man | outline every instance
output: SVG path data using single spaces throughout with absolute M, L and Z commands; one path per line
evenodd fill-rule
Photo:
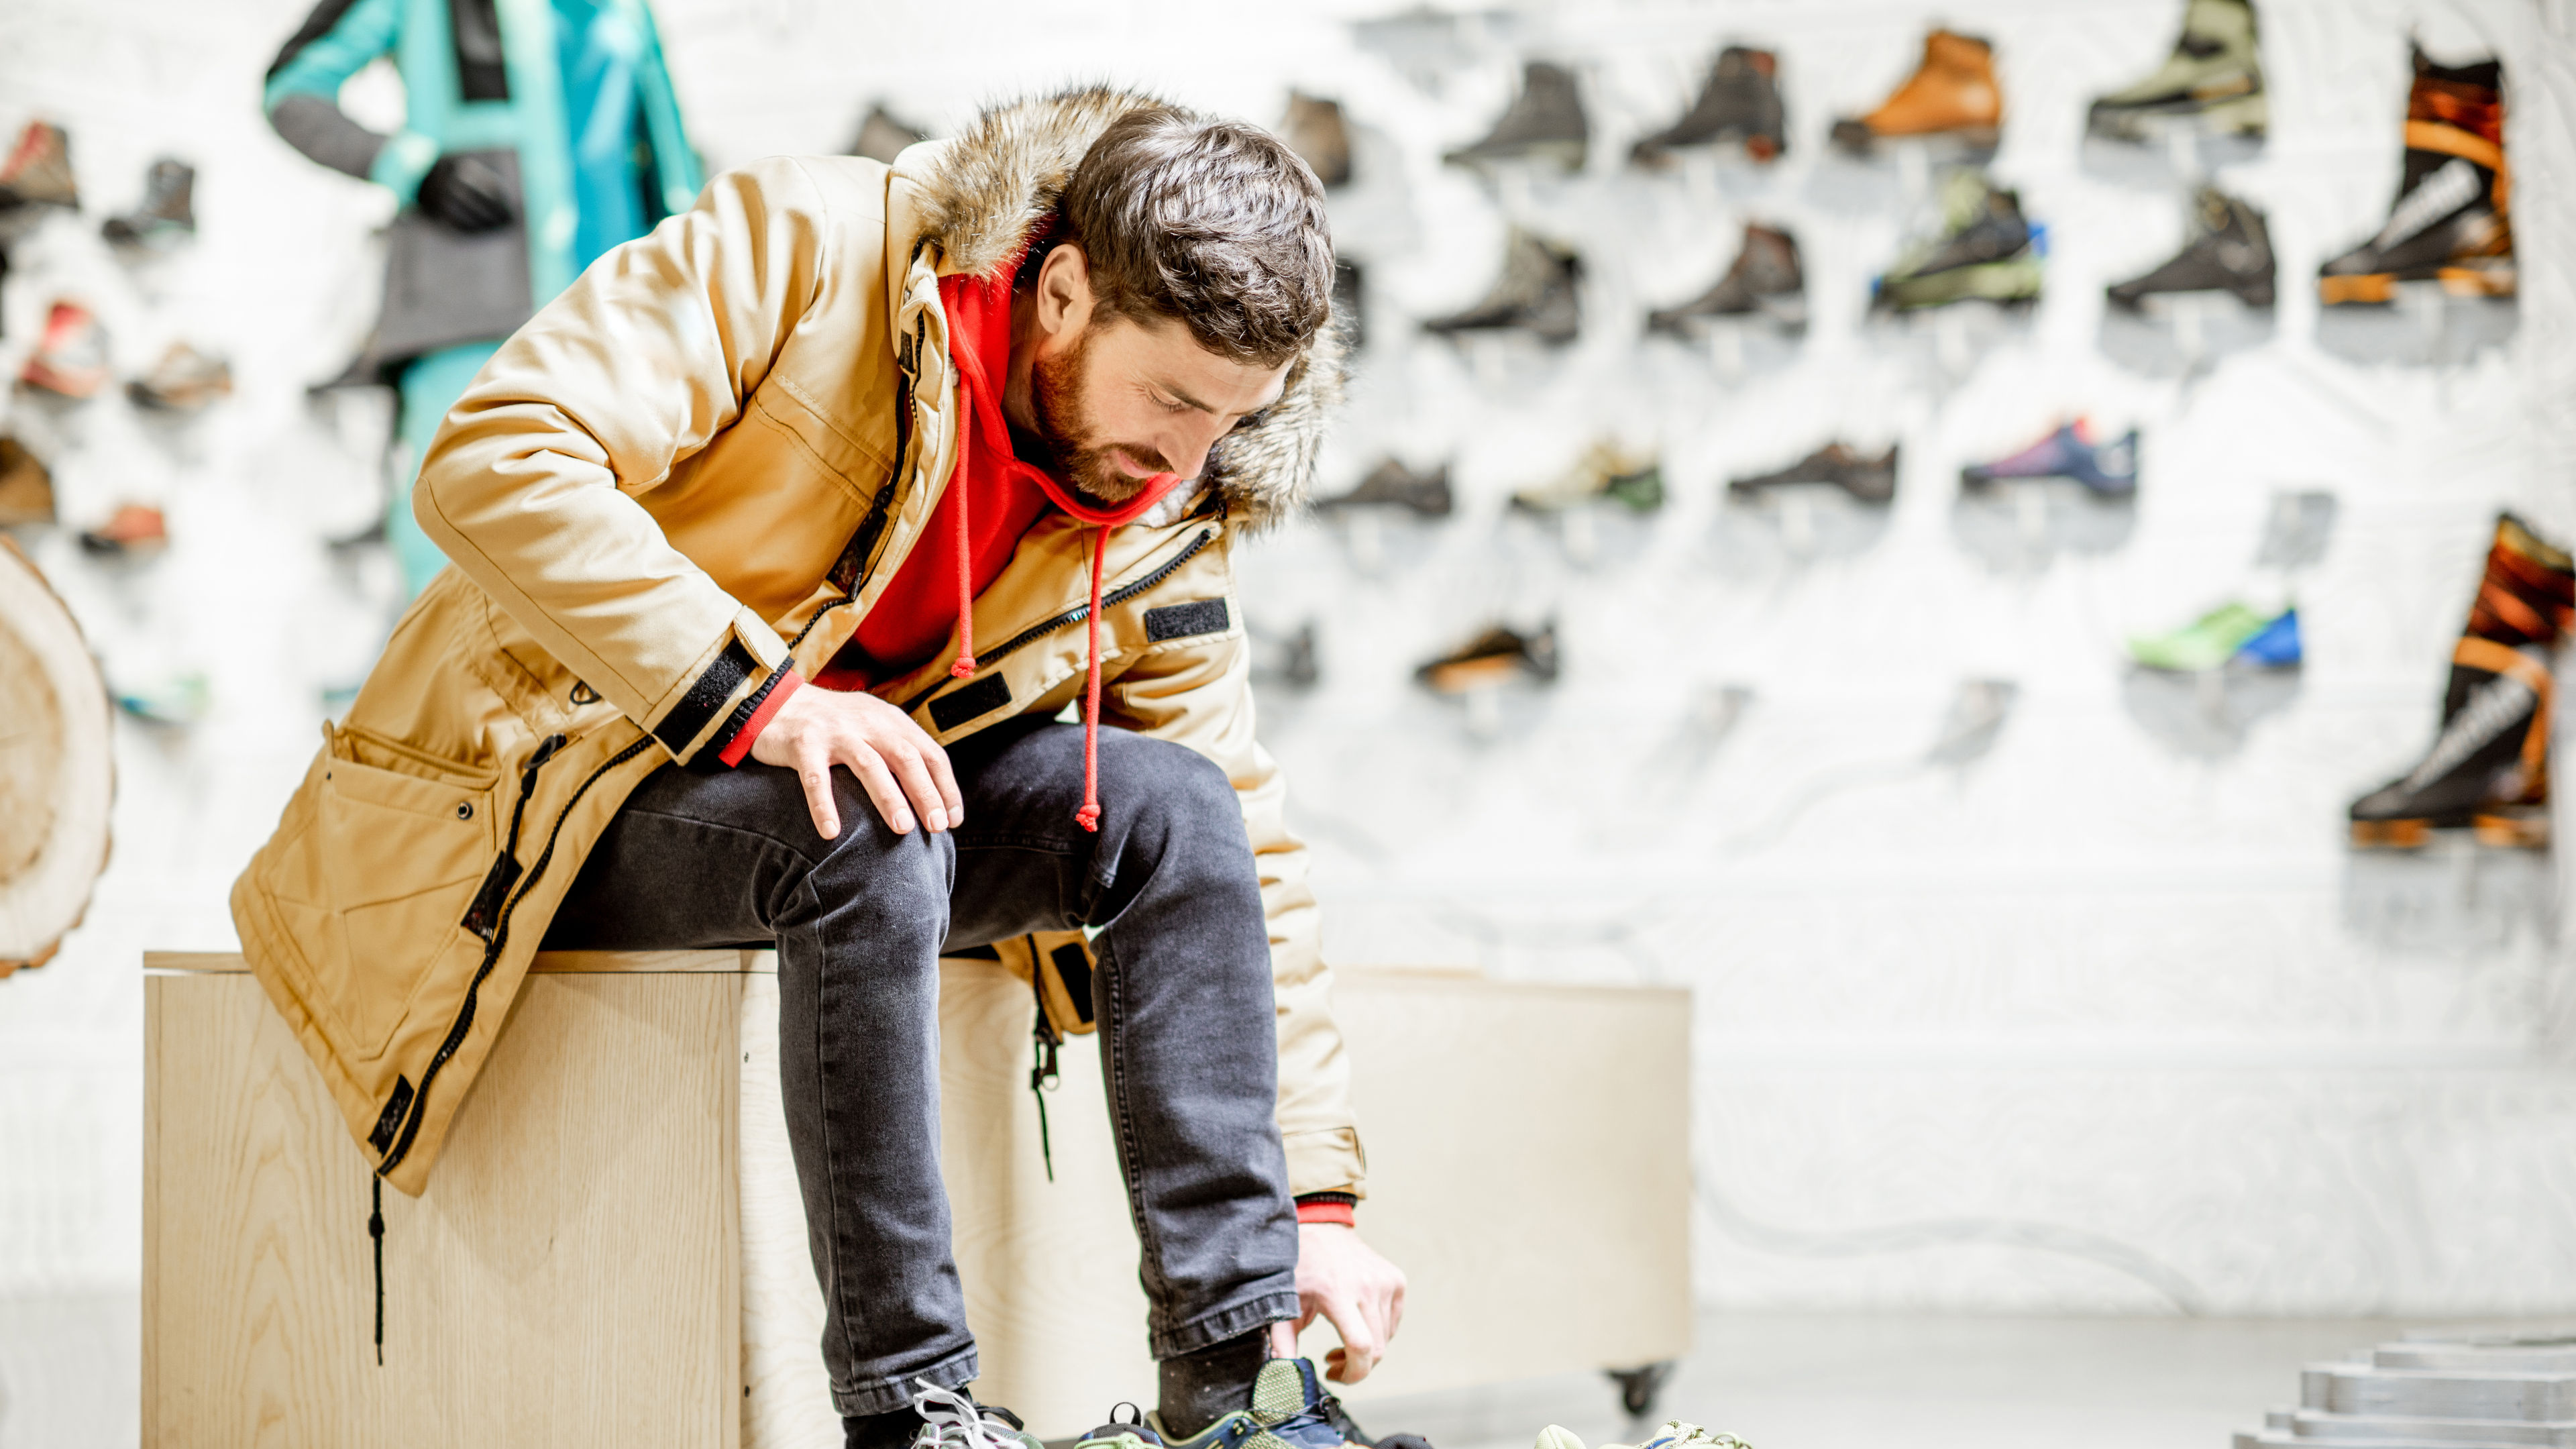
M 415 1193 L 537 947 L 778 946 L 784 1090 L 827 1323 L 823 1352 L 853 1446 L 903 1443 L 921 1424 L 915 1397 L 975 1377 L 937 1167 L 937 957 L 1038 932 L 1092 932 L 1089 988 L 1142 1255 L 1166 1439 L 1232 1445 L 1251 1432 L 1321 1447 L 1355 1434 L 1294 1352 L 1288 1324 L 1324 1314 L 1341 1336 L 1333 1377 L 1364 1378 L 1398 1323 L 1403 1280 L 1350 1225 L 1365 1178 L 1299 844 L 1284 831 L 1280 773 L 1254 739 L 1245 639 L 1230 598 L 1232 543 L 1301 505 L 1339 366 L 1330 325 L 1331 249 L 1316 179 L 1275 139 L 1132 94 L 1095 89 L 993 109 L 960 141 L 911 148 L 898 160 L 779 158 L 716 178 L 693 210 L 605 257 L 505 344 L 449 415 L 420 473 L 418 519 L 455 562 L 420 597 L 233 897 L 245 952 L 320 1066 L 383 1179 Z
M 690 206 L 702 183 L 644 0 L 322 0 L 283 48 L 267 74 L 263 105 L 277 133 L 311 160 L 389 189 L 402 207 L 390 231 L 384 304 L 375 336 L 352 372 L 355 381 L 394 381 L 400 390 L 397 432 L 415 469 L 449 407 L 505 338 L 600 255 Z M 343 82 L 380 56 L 391 57 L 404 81 L 406 125 L 391 137 L 360 127 L 336 103 Z M 407 482 L 394 491 L 384 523 L 410 598 L 447 562 L 412 520 Z

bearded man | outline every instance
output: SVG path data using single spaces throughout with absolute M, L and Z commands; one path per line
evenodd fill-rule
M 1403 1279 L 1351 1226 L 1365 1177 L 1301 847 L 1283 828 L 1281 775 L 1256 740 L 1231 548 L 1302 503 L 1337 374 L 1330 241 L 1317 179 L 1270 135 L 1133 94 L 1094 89 L 992 109 L 958 142 L 917 145 L 895 161 L 781 157 L 715 178 L 692 209 L 603 257 L 504 344 L 448 415 L 419 473 L 417 520 L 455 563 L 424 591 L 233 896 L 245 953 L 322 1070 L 382 1181 L 417 1194 L 536 948 L 656 949 L 775 943 L 786 1111 L 828 1320 L 822 1350 L 851 1446 L 899 1445 L 975 1371 L 938 1167 L 937 959 L 1008 942 L 1063 996 L 1075 975 L 1096 1021 L 1149 1300 L 1163 1439 L 1211 1449 L 1259 1434 L 1318 1449 L 1358 1437 L 1294 1346 L 1293 1325 L 1324 1314 L 1341 1335 L 1332 1377 L 1363 1378 L 1397 1327 Z

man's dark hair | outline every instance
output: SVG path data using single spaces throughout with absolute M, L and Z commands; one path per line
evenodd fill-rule
M 1334 262 L 1321 185 L 1304 161 L 1264 130 L 1157 103 L 1133 108 L 1111 124 L 1091 146 L 1065 187 L 1060 203 L 1066 238 L 1083 247 L 1096 304 L 1106 314 L 1140 322 L 1177 319 L 1211 352 L 1272 367 L 1299 354 L 1330 317 Z

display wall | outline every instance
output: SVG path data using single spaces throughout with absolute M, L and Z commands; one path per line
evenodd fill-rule
M 1342 492 L 1386 456 L 1451 470 L 1453 513 L 1309 521 L 1243 556 L 1240 601 L 1269 658 L 1261 730 L 1292 778 L 1291 821 L 1315 843 L 1328 955 L 1346 963 L 1473 962 L 1504 978 L 1690 985 L 1695 992 L 1698 1289 L 1711 1306 L 2282 1314 L 2539 1312 L 2576 1305 L 2576 1019 L 2551 856 L 2445 840 L 2420 853 L 2352 853 L 2344 806 L 2421 755 L 2498 508 L 2576 542 L 2575 5 L 2259 0 L 2273 121 L 2258 152 L 2087 145 L 2085 100 L 2147 71 L 2173 43 L 2175 0 L 1538 6 L 1395 21 L 1383 5 L 657 3 L 667 54 L 711 169 L 779 151 L 839 151 L 872 105 L 938 133 L 990 96 L 1103 75 L 1270 122 L 1294 89 L 1340 101 L 1354 140 L 1353 180 L 1331 202 L 1368 325 L 1323 488 Z M 288 151 L 257 115 L 258 76 L 306 7 L 298 0 L 21 0 L 0 10 L 0 128 L 41 113 L 70 130 L 87 208 L 17 245 L 0 312 L 0 368 L 15 376 L 59 295 L 99 313 L 121 379 L 181 339 L 230 359 L 232 396 L 180 420 L 107 396 L 73 408 L 17 393 L 7 425 L 52 467 L 62 525 L 21 535 L 85 626 L 120 697 L 116 855 L 86 924 L 53 963 L 0 985 L 0 1294 L 130 1286 L 139 1274 L 140 951 L 231 947 L 225 895 L 379 640 L 397 584 L 380 550 L 337 546 L 377 505 L 387 401 L 363 391 L 310 399 L 367 334 L 386 200 Z M 1992 173 L 2048 231 L 2042 299 L 2020 314 L 1873 316 L 1869 291 L 1937 198 L 1931 170 L 1835 156 L 1826 132 L 1904 78 L 1933 20 L 1993 39 L 2008 114 Z M 2505 57 L 2522 289 L 2512 305 L 2407 300 L 2377 316 L 2320 315 L 2314 268 L 2380 226 L 2396 181 L 2411 26 L 2432 44 Z M 2197 178 L 2263 207 L 2280 264 L 2278 306 L 2138 324 L 2106 314 L 2102 288 L 2174 253 Z M 1679 115 L 1721 44 L 1776 49 L 1791 135 L 1777 162 L 1629 167 L 1629 142 Z M 1806 331 L 1694 343 L 1642 336 L 1646 312 L 1688 299 L 1727 265 L 1750 218 L 1793 230 L 1807 270 Z M 2234 597 L 2300 609 L 2302 668 L 2191 681 L 2134 668 L 2125 644 Z M 1583 257 L 1582 327 L 1566 345 L 1420 331 L 1486 293 L 1516 225 Z M 1957 474 L 2078 416 L 2142 439 L 2133 501 L 2050 487 L 1965 497 Z M 1445 165 L 1509 104 L 1529 58 L 1573 69 L 1593 133 L 1581 171 Z M 1901 451 L 1894 500 L 1725 501 L 1727 479 L 1779 468 L 1833 438 Z M 1415 669 L 1492 624 L 1554 627 L 1558 672 L 1461 701 L 1419 685 Z M 1606 439 L 1659 461 L 1663 506 L 1541 516 L 1507 506 Z M 164 153 L 198 166 L 194 241 L 138 261 L 98 237 Z M 153 557 L 99 556 L 76 539 L 131 502 L 165 508 L 171 542 Z M 348 99 L 384 119 L 391 81 L 368 76 Z M 1311 684 L 1284 645 L 1312 640 Z

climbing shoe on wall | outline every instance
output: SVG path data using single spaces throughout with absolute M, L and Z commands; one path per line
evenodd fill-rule
M 77 186 L 69 157 L 67 133 L 60 127 L 44 121 L 30 121 L 0 169 L 0 212 L 45 205 L 77 210 L 78 202 Z
M 1678 306 L 1649 313 L 1647 331 L 1685 338 L 1703 329 L 1706 322 L 1722 318 L 1758 316 L 1789 329 L 1804 329 L 1807 313 L 1801 258 L 1795 238 L 1785 230 L 1748 222 L 1740 250 L 1724 275 L 1701 295 Z
M 1359 263 L 1337 257 L 1331 296 L 1334 321 L 1341 330 L 1342 340 L 1347 348 L 1355 350 L 1365 345 L 1367 335 L 1366 318 L 1363 306 L 1364 290 L 1364 275 Z
M 2177 255 L 2144 274 L 2106 288 L 2107 301 L 2123 310 L 2138 311 L 2149 295 L 2225 290 L 2249 307 L 2268 308 L 2275 304 L 2275 260 L 2263 214 L 2242 200 L 2227 196 L 2212 187 L 2202 186 L 2195 195 L 2191 237 Z
M 21 370 L 19 381 L 27 386 L 75 400 L 93 397 L 109 380 L 106 333 L 89 310 L 77 303 L 59 300 L 52 305 L 43 336 Z
M 2179 37 L 2169 57 L 2154 71 L 2128 86 L 2095 99 L 2088 110 L 2088 132 L 2099 138 L 2127 142 L 2146 142 L 2162 125 L 2191 124 L 2211 133 L 2262 136 L 2267 128 L 2268 108 L 2259 53 L 2257 22 L 2252 0 L 2189 0 Z
M 2227 667 L 2258 669 L 2296 668 L 2304 659 L 2295 606 L 2270 615 L 2232 600 L 2178 629 L 2155 635 L 2133 636 L 2128 645 L 2132 657 L 2141 667 L 2170 672 L 2198 672 Z
M 173 343 L 148 375 L 128 382 L 128 396 L 138 405 L 161 411 L 191 413 L 199 411 L 217 399 L 231 394 L 233 384 L 227 361 L 200 351 L 184 343 Z
M 15 438 L 0 436 L 0 527 L 54 523 L 56 518 L 55 497 L 49 474 L 44 465 Z
M 1292 91 L 1278 135 L 1280 140 L 1305 161 L 1326 188 L 1341 187 L 1350 181 L 1352 172 L 1351 142 L 1340 102 Z
M 2406 775 L 2356 800 L 2350 808 L 2351 839 L 2356 846 L 2406 848 L 2425 844 L 2434 829 L 2470 827 L 2482 844 L 2537 847 L 2548 843 L 2548 746 L 2554 685 L 2550 659 L 2576 611 L 2576 563 L 2508 513 L 2500 517 L 2468 626 L 2455 648 L 2438 733 L 2431 750 Z
M 102 236 L 113 245 L 136 246 L 163 244 L 194 234 L 196 225 L 193 213 L 194 168 L 182 162 L 167 157 L 154 162 L 147 175 L 147 191 L 142 203 L 131 211 L 112 216 L 101 225 Z
M 1991 154 L 1999 142 L 2004 107 L 1989 41 L 1938 28 L 1927 35 L 1919 68 L 1878 107 L 1863 117 L 1836 120 L 1831 133 L 1832 143 L 1848 152 L 1867 156 L 1885 141 L 1931 137 L 1948 142 L 1962 155 Z
M 1400 507 L 1426 518 L 1445 517 L 1453 511 L 1454 503 L 1447 463 L 1417 472 L 1393 457 L 1384 459 L 1348 492 L 1317 501 L 1315 510 L 1328 513 L 1363 507 Z
M 923 131 L 897 119 L 881 105 L 872 105 L 844 154 L 875 160 L 890 165 L 903 150 L 928 138 Z
M 1953 174 L 1943 186 L 1943 229 L 1937 237 L 1909 249 L 1892 270 L 1875 282 L 1872 306 L 1877 310 L 1906 311 L 1970 300 L 2010 304 L 2036 301 L 2041 294 L 2045 233 L 2025 218 L 2016 192 L 1996 188 L 1979 173 L 1964 171 Z
M 1768 163 L 1786 151 L 1785 111 L 1776 78 L 1777 60 L 1773 52 L 1729 45 L 1716 58 L 1693 106 L 1672 124 L 1635 142 L 1631 154 L 1632 163 L 1650 166 L 1670 166 L 1675 150 L 1694 146 L 1741 145 L 1752 161 Z
M 1560 664 L 1553 622 L 1528 635 L 1506 626 L 1491 627 L 1456 649 L 1418 667 L 1416 680 L 1442 694 L 1458 694 L 1524 677 L 1544 684 L 1556 680 Z
M 2319 300 L 2328 306 L 2393 302 L 2398 282 L 2435 279 L 2452 295 L 2475 297 L 2514 296 L 2518 281 L 2509 211 L 2511 175 L 2503 150 L 2504 112 L 2501 63 L 2494 60 L 2462 67 L 2435 66 L 2419 49 L 2413 54 L 2414 78 L 2404 132 L 2405 149 L 2398 194 L 2379 234 L 2321 266 Z
M 2089 438 L 2089 424 L 2082 419 L 2061 426 L 2035 444 L 1999 459 L 1962 468 L 1961 486 L 1968 491 L 1984 491 L 2007 479 L 2063 478 L 2076 482 L 2098 495 L 2124 497 L 2134 493 L 2137 483 L 2139 434 L 2134 428 L 2120 437 L 2096 444 Z
M 1572 71 L 1542 60 L 1527 63 L 1521 92 L 1491 131 L 1477 143 L 1448 152 L 1445 159 L 1454 164 L 1525 160 L 1554 160 L 1569 170 L 1581 169 L 1588 150 L 1588 123 Z
M 1516 229 L 1507 242 L 1503 273 L 1485 297 L 1461 312 L 1423 322 L 1424 330 L 1445 335 L 1478 330 L 1524 329 L 1551 344 L 1569 343 L 1579 332 L 1581 262 L 1575 253 Z
M 1729 494 L 1740 499 L 1756 499 L 1777 487 L 1795 485 L 1821 485 L 1839 488 L 1859 502 L 1876 505 L 1890 503 L 1896 488 L 1899 451 L 1894 444 L 1878 455 L 1867 455 L 1836 441 L 1777 472 L 1733 479 L 1728 484 Z
M 1632 453 L 1611 442 L 1595 443 L 1574 466 L 1547 482 L 1515 493 L 1510 501 L 1513 509 L 1536 513 L 1555 513 L 1598 502 L 1616 502 L 1639 514 L 1661 508 L 1665 492 L 1659 465 L 1651 455 Z
M 1733 1434 L 1710 1430 L 1695 1424 L 1674 1420 L 1663 1424 L 1655 1433 L 1634 1446 L 1603 1444 L 1596 1449 L 1753 1449 L 1746 1441 Z M 1561 1426 L 1551 1425 L 1541 1430 L 1535 1441 L 1534 1449 L 1586 1449 L 1580 1438 Z

